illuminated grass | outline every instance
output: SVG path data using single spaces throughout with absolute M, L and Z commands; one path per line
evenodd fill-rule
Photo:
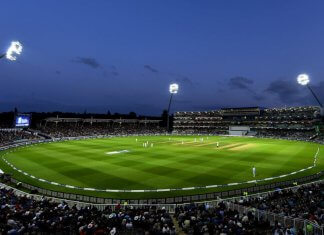
M 251 167 L 255 166 L 257 170 L 257 179 L 272 177 L 292 172 L 313 165 L 314 156 L 319 146 L 318 144 L 295 141 L 232 137 L 211 137 L 183 136 L 170 137 L 164 136 L 142 136 L 140 137 L 127 137 L 71 141 L 43 144 L 18 149 L 14 152 L 8 154 L 4 157 L 16 167 L 36 177 L 63 184 L 87 188 L 108 189 L 124 189 L 128 190 L 178 188 L 223 184 L 253 180 Z M 216 189 L 187 191 L 185 193 L 180 191 L 160 193 L 109 193 L 74 190 L 43 183 L 17 172 L 1 161 L 0 168 L 7 172 L 11 172 L 19 180 L 38 186 L 53 190 L 98 196 L 133 198 L 142 198 L 189 194 L 200 192 L 210 192 Z M 319 154 L 317 168 L 295 175 L 296 178 L 306 174 L 312 174 L 324 168 L 321 159 L 322 149 Z M 116 152 L 125 150 L 129 151 L 110 155 L 106 152 Z M 143 143 L 149 141 L 148 148 L 143 148 Z M 216 141 L 220 144 L 219 148 L 216 147 Z M 202 143 L 199 138 L 205 138 Z

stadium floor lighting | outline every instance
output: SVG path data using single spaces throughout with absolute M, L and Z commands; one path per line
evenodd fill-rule
M 14 61 L 17 59 L 17 55 L 20 55 L 23 49 L 23 47 L 21 43 L 17 41 L 12 41 L 10 46 L 7 50 L 5 54 L 0 55 L 0 59 L 5 57 L 9 60 Z
M 171 94 L 168 107 L 167 114 L 167 130 L 169 133 L 170 129 L 170 119 L 169 114 L 172 101 L 173 95 L 173 94 L 177 94 L 179 89 L 179 85 L 175 83 L 171 84 L 170 83 L 169 90 L 170 94 Z
M 323 107 L 323 106 L 319 99 L 318 98 L 315 93 L 312 89 L 309 84 L 310 82 L 309 76 L 306 74 L 300 74 L 299 76 L 298 74 L 297 81 L 298 83 L 303 86 L 306 86 L 310 91 L 320 106 L 322 109 Z

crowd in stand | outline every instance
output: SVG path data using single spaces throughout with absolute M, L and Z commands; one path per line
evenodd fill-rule
M 101 211 L 92 206 L 79 209 L 75 206 L 70 206 L 63 201 L 59 203 L 52 202 L 48 199 L 36 200 L 29 196 L 17 196 L 12 189 L 0 188 L 0 234 L 36 234 L 40 233 L 65 234 L 80 234 L 84 235 L 93 234 L 175 234 L 176 230 L 171 215 L 163 208 L 154 206 L 138 208 L 127 206 L 123 208 L 118 204 L 113 207 L 107 207 Z M 202 234 L 206 235 L 213 234 L 225 235 L 230 234 L 273 234 L 278 235 L 303 234 L 302 227 L 294 227 L 292 223 L 286 227 L 278 221 L 271 221 L 262 213 L 257 214 L 255 209 L 275 213 L 279 216 L 306 219 L 320 226 L 324 224 L 324 183 L 318 183 L 285 190 L 278 190 L 261 197 L 243 197 L 233 203 L 250 208 L 244 213 L 231 209 L 224 200 L 216 205 L 210 204 L 190 204 L 176 207 L 173 215 L 177 222 L 180 229 L 186 234 Z M 311 226 L 305 228 L 311 232 L 315 228 Z
M 41 233 L 50 234 L 80 234 L 85 235 L 98 234 L 123 234 L 128 232 L 131 234 L 175 234 L 175 229 L 170 215 L 163 208 L 159 209 L 155 207 L 147 207 L 140 209 L 135 209 L 131 207 L 127 207 L 123 209 L 118 205 L 112 209 L 107 207 L 102 212 L 94 207 L 90 207 L 79 209 L 75 206 L 70 207 L 65 203 L 55 203 L 45 199 L 37 201 L 30 197 L 24 196 L 16 196 L 11 190 L 0 188 L 0 234 L 37 234 Z
M 17 196 L 12 189 L 0 188 L 0 234 L 79 234 L 83 235 L 98 234 L 155 234 L 159 235 L 170 234 L 176 234 L 176 227 L 173 223 L 172 216 L 176 219 L 179 229 L 186 234 L 220 235 L 235 234 L 243 235 L 252 234 L 273 234 L 278 235 L 303 234 L 303 227 L 296 228 L 292 224 L 286 227 L 278 221 L 270 221 L 262 214 L 258 216 L 253 208 L 295 218 L 307 219 L 319 225 L 324 223 L 323 206 L 324 183 L 316 185 L 302 186 L 295 190 L 283 190 L 268 194 L 268 196 L 250 199 L 243 198 L 234 203 L 251 208 L 244 213 L 229 208 L 225 201 L 221 202 L 216 205 L 208 204 L 191 204 L 175 207 L 175 213 L 171 215 L 163 208 L 154 206 L 138 208 L 127 206 L 123 208 L 118 204 L 113 207 L 107 207 L 101 211 L 92 206 L 79 209 L 75 206 L 70 206 L 63 201 L 59 203 L 52 202 L 48 199 L 36 200 L 29 196 Z M 313 227 L 306 227 L 312 235 Z
M 140 234 L 175 234 L 175 228 L 170 215 L 163 209 L 152 207 L 136 209 L 130 207 L 123 209 L 118 205 L 114 208 L 110 208 L 100 211 L 95 208 L 85 208 L 79 209 L 69 206 L 65 203 L 55 203 L 45 199 L 38 201 L 26 196 L 15 196 L 14 191 L 0 188 L 0 234 L 43 233 L 97 234 L 121 234 L 127 232 L 132 232 Z M 266 220 L 257 220 L 252 210 L 242 215 L 237 211 L 227 208 L 226 203 L 221 203 L 216 206 L 206 204 L 198 206 L 194 204 L 177 207 L 174 215 L 178 222 L 179 227 L 187 234 L 263 234 L 267 232 L 278 235 L 285 234 L 297 234 L 301 232 L 292 227 L 284 227 L 278 222 L 271 224 Z M 240 205 L 295 218 L 307 219 L 319 225 L 324 225 L 324 183 L 316 185 L 302 186 L 297 189 L 285 190 L 280 190 L 270 193 L 265 196 L 252 198 L 243 198 L 235 203 Z M 97 135 L 157 134 L 165 132 L 165 128 L 162 128 L 155 124 L 116 123 L 112 124 L 102 123 L 81 123 L 63 122 L 61 123 L 49 123 L 38 128 L 44 133 L 56 138 Z M 293 122 L 298 119 L 298 123 L 303 124 L 304 120 L 308 129 L 312 117 L 309 113 L 314 111 L 310 108 L 298 111 L 303 114 L 294 118 L 294 110 L 266 110 L 263 117 L 255 122 L 260 124 L 257 133 L 257 137 L 289 138 L 324 143 L 324 136 L 315 134 L 315 129 L 305 130 L 279 128 L 267 128 L 270 122 L 264 122 L 265 119 L 273 119 L 272 115 L 280 116 L 280 121 L 288 119 Z M 178 127 L 177 131 L 193 134 L 226 134 L 227 127 L 218 123 L 218 128 L 204 128 L 209 121 L 202 120 L 204 127 L 186 128 L 193 124 L 180 118 L 178 124 L 185 128 Z M 35 139 L 40 137 L 23 130 L 13 130 L 9 131 L 0 131 L 0 146 L 11 142 L 29 139 Z M 217 122 L 220 122 L 219 118 L 221 114 L 217 113 Z M 209 118 L 215 115 L 208 113 Z M 190 118 L 195 114 L 190 113 Z
M 202 112 L 176 112 L 174 118 L 174 129 L 176 133 L 193 134 L 228 134 L 229 126 L 246 126 L 250 127 L 251 131 L 250 133 L 258 133 L 258 136 L 263 137 L 285 138 L 305 140 L 312 140 L 320 143 L 324 143 L 324 136 L 318 135 L 318 128 L 323 125 L 323 117 L 320 116 L 321 111 L 319 107 L 313 106 L 306 107 L 278 108 L 265 109 L 251 108 L 224 109 Z
M 294 218 L 298 218 L 302 220 L 306 219 L 319 226 L 324 225 L 324 183 L 302 186 L 297 189 L 280 190 L 270 193 L 266 196 L 253 198 L 243 198 L 233 203 L 249 208 L 245 213 L 241 214 L 236 210 L 232 210 L 228 208 L 226 203 L 222 202 L 215 206 L 207 204 L 199 204 L 201 205 L 192 204 L 176 208 L 175 216 L 179 224 L 183 231 L 189 234 L 242 234 L 273 234 L 277 235 L 300 234 L 304 234 L 304 229 L 310 234 L 316 234 L 313 225 L 309 224 L 303 229 L 304 222 L 298 229 L 292 222 L 289 226 L 285 226 L 277 221 L 269 221 L 267 217 L 263 213 L 257 214 L 255 209 L 262 211 L 275 213 L 278 216 Z
M 251 207 L 256 208 L 262 210 L 269 211 L 281 215 L 285 216 L 289 216 L 295 218 L 307 219 L 317 224 L 324 224 L 324 183 L 319 184 L 314 184 L 306 186 L 302 186 L 297 189 L 284 190 L 280 190 L 267 194 L 267 196 L 252 198 L 245 199 L 241 199 L 238 203 L 242 205 Z
M 270 138 L 276 138 L 294 140 L 309 141 L 316 142 L 322 144 L 324 144 L 324 135 L 318 134 L 317 134 L 313 131 L 306 131 L 286 130 L 259 130 L 256 135 L 257 137 Z
M 17 141 L 28 140 L 32 139 L 36 139 L 40 138 L 38 136 L 28 132 L 21 130 L 10 130 L 2 131 L 0 129 L 0 146 Z
M 49 123 L 45 126 L 42 126 L 40 129 L 42 132 L 47 134 L 52 137 L 58 138 L 65 137 L 90 136 L 97 135 L 118 135 L 141 134 L 152 134 L 161 133 L 165 132 L 165 128 L 162 128 L 155 124 L 146 124 L 148 125 L 140 124 L 141 125 L 135 124 L 128 124 L 124 123 L 122 124 L 118 124 L 111 125 L 113 124 L 99 123 L 89 124 L 71 123 L 65 122 L 67 123 Z
M 207 235 L 212 234 L 242 234 L 240 235 L 249 234 L 259 234 L 258 231 L 262 231 L 264 232 L 271 229 L 270 224 L 268 223 L 260 223 L 256 220 L 251 212 L 248 213 L 241 216 L 239 215 L 238 211 L 231 210 L 226 207 L 225 203 L 220 203 L 215 207 L 207 205 L 202 205 L 198 206 L 194 204 L 189 205 L 182 207 L 178 207 L 176 210 L 175 216 L 180 226 L 184 232 L 188 234 L 192 234 L 196 235 L 201 234 Z

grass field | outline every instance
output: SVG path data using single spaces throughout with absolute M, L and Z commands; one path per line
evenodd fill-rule
M 3 157 L 17 168 L 38 178 L 63 184 L 79 187 L 101 189 L 124 189 L 129 190 L 179 188 L 223 184 L 253 180 L 252 171 L 252 166 L 256 167 L 257 174 L 256 179 L 262 179 L 289 173 L 313 165 L 315 152 L 319 149 L 317 167 L 295 175 L 294 177 L 317 172 L 323 169 L 323 164 L 321 158 L 323 154 L 323 148 L 317 144 L 295 141 L 234 137 L 207 136 L 140 136 L 138 137 L 124 137 L 101 139 L 95 139 L 59 142 L 47 144 L 41 144 L 23 148 L 19 148 Z M 73 192 L 74 190 L 38 181 L 15 170 L 7 165 L 1 157 L 0 168 L 13 174 L 15 178 L 28 183 L 50 189 L 68 192 Z M 128 198 L 157 196 L 157 193 L 109 193 L 75 190 L 80 194 Z M 182 195 L 181 190 L 162 194 L 165 196 Z M 143 143 L 148 141 L 148 147 L 143 147 Z M 194 194 L 195 190 L 186 193 Z M 215 145 L 219 141 L 219 148 Z

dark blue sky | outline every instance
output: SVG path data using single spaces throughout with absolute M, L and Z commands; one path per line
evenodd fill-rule
M 1 2 L 0 29 L 0 51 L 5 51 L 11 40 L 20 40 L 24 46 L 23 53 L 16 62 L 0 60 L 0 111 L 12 110 L 16 106 L 22 111 L 50 111 L 54 110 L 88 112 L 125 112 L 133 111 L 144 114 L 160 114 L 167 105 L 169 97 L 168 86 L 170 82 L 179 82 L 180 90 L 174 99 L 173 110 L 205 110 L 219 107 L 256 106 L 266 107 L 317 104 L 305 88 L 296 85 L 296 76 L 304 71 L 310 75 L 313 87 L 324 103 L 324 1 L 279 0 L 267 1 L 254 0 L 238 1 L 149 0 L 109 1 L 105 0 L 87 1 L 77 0 L 61 1 L 21 1 L 5 0 Z

